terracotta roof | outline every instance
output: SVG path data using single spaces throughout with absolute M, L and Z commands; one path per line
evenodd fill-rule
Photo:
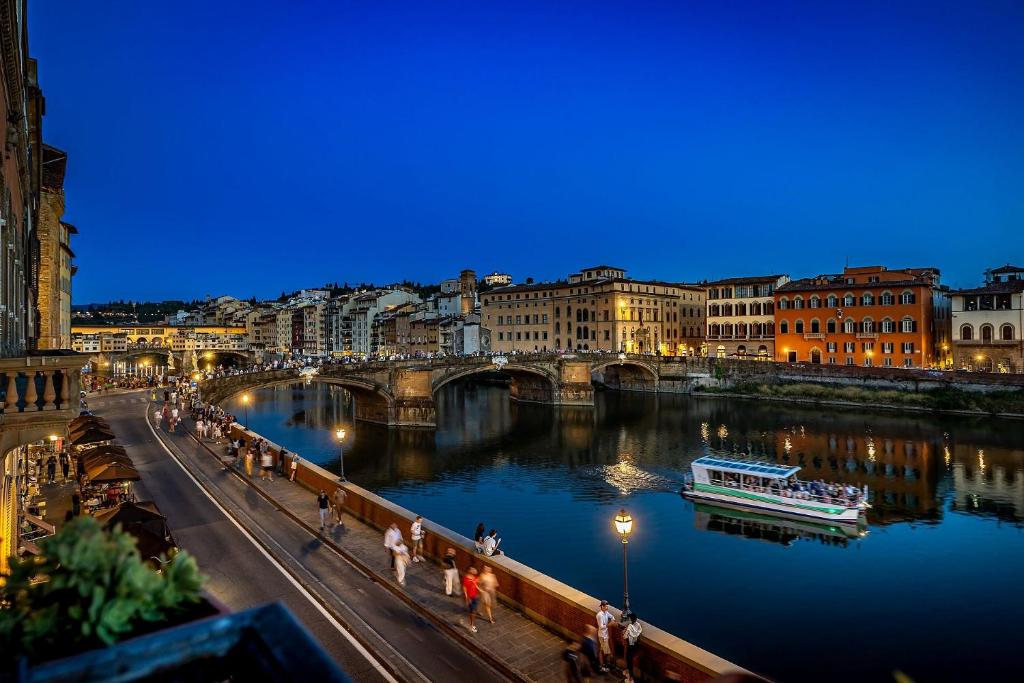
M 751 284 L 776 282 L 780 278 L 785 277 L 784 273 L 774 275 L 752 276 L 729 278 L 708 282 L 706 286 L 717 286 L 731 284 L 742 284 L 751 283 Z
M 798 280 L 794 280 L 776 288 L 776 292 L 822 291 L 829 290 L 847 290 L 852 291 L 856 290 L 888 288 L 893 289 L 902 287 L 919 286 L 930 286 L 930 282 L 924 278 L 899 280 L 885 282 L 857 283 L 851 284 L 842 279 L 822 282 L 820 278 L 805 278 Z

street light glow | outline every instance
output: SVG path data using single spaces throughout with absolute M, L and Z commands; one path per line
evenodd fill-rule
M 249 394 L 243 394 L 242 398 L 242 402 L 247 405 L 250 399 L 250 398 Z
M 623 538 L 623 542 L 627 541 L 628 537 L 632 530 L 633 521 L 631 516 L 624 509 L 620 509 L 619 514 L 615 517 L 614 524 L 617 531 Z
M 346 433 L 345 429 L 341 428 L 340 428 L 336 430 L 336 436 L 339 441 L 343 441 L 345 439 Z

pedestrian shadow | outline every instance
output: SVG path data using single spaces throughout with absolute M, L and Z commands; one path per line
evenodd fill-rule
M 305 556 L 318 551 L 324 546 L 322 539 L 318 536 L 314 536 L 313 538 L 302 546 L 300 552 L 301 556 Z

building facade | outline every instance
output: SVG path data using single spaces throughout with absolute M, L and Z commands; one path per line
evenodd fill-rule
M 790 281 L 789 275 L 767 275 L 724 279 L 707 283 L 707 355 L 714 357 L 733 357 L 764 360 L 775 358 L 775 289 Z
M 489 333 L 491 351 L 516 352 L 562 350 L 593 350 L 670 355 L 696 354 L 703 342 L 704 330 L 705 292 L 703 287 L 677 283 L 626 279 L 624 270 L 608 266 L 596 266 L 573 274 L 563 281 L 496 288 L 481 295 L 481 324 Z
M 67 153 L 47 145 L 43 145 L 41 193 L 38 221 L 39 262 L 38 267 L 38 348 L 43 349 L 71 349 L 71 281 L 74 271 L 72 260 L 74 255 L 70 247 L 70 235 L 78 233 L 75 227 L 61 220 L 65 212 L 64 182 L 67 160 Z
M 984 285 L 977 288 L 953 291 L 952 296 L 952 326 L 953 368 L 972 371 L 1018 373 L 1024 372 L 1024 268 L 1009 265 L 986 271 Z
M 944 367 L 948 364 L 950 332 L 950 306 L 948 290 L 939 284 L 940 272 L 935 268 L 888 269 L 882 266 L 844 268 L 842 273 L 790 281 L 776 289 L 776 361 L 868 366 Z

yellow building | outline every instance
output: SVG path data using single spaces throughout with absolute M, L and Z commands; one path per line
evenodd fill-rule
M 565 281 L 502 287 L 481 294 L 481 323 L 491 334 L 491 349 L 500 352 L 522 352 L 562 350 L 596 350 L 633 353 L 659 353 L 663 355 L 692 355 L 699 352 L 703 340 L 705 321 L 705 290 L 701 286 L 658 281 L 645 281 L 626 278 L 624 269 L 607 266 L 595 266 L 570 275 Z
M 120 334 L 124 335 L 129 345 L 142 344 L 158 347 L 174 348 L 176 338 L 185 337 L 192 335 L 196 336 L 209 335 L 240 335 L 244 337 L 246 333 L 246 326 L 227 326 L 217 325 L 183 326 L 140 325 L 118 326 L 102 326 L 74 325 L 71 329 L 72 336 L 89 335 Z

